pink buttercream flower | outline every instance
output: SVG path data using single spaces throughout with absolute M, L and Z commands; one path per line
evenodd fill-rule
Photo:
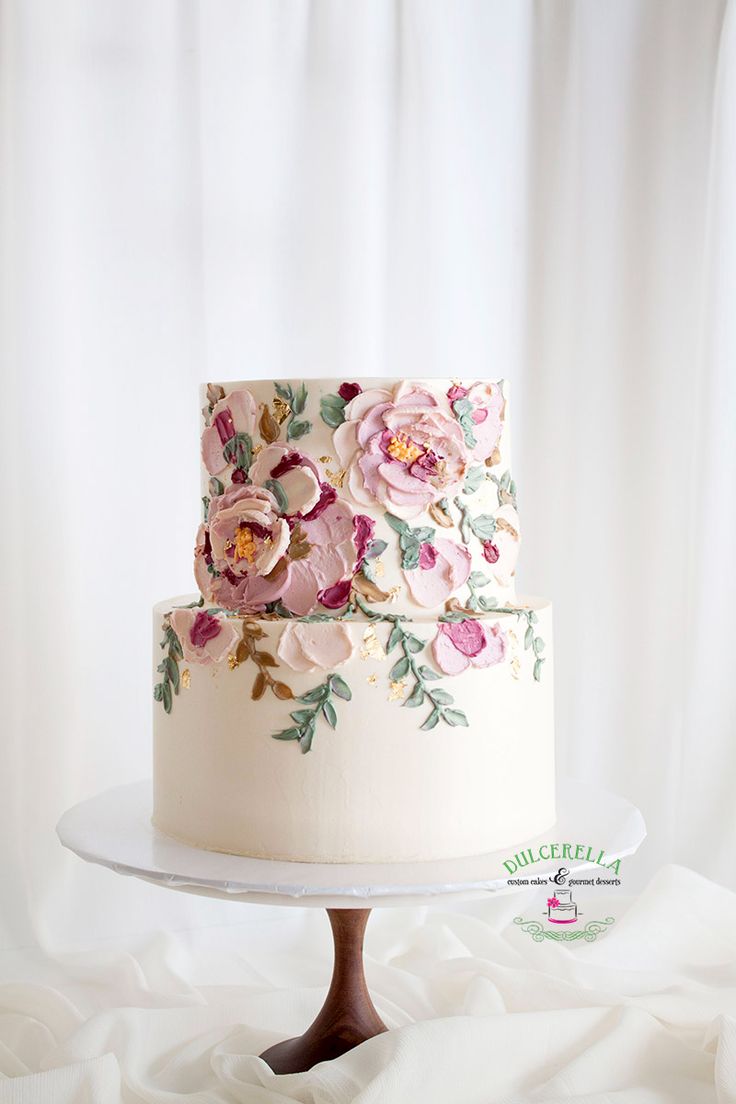
M 282 595 L 282 603 L 293 613 L 301 617 L 311 612 L 319 601 L 328 608 L 340 608 L 329 601 L 336 588 L 348 588 L 357 567 L 358 555 L 356 540 L 355 518 L 351 507 L 342 499 L 336 499 L 317 514 L 313 511 L 298 522 L 299 541 L 307 546 L 306 554 L 290 563 L 288 584 Z
M 444 538 L 436 538 L 433 544 L 425 543 L 420 547 L 418 567 L 403 572 L 413 599 L 420 605 L 426 608 L 437 607 L 458 590 L 468 579 L 471 569 L 471 555 L 466 547 Z
M 356 396 L 345 407 L 345 422 L 335 430 L 334 440 L 341 464 L 347 470 L 351 493 L 358 502 L 373 506 L 377 501 L 393 514 L 404 519 L 414 518 L 433 503 L 461 488 L 468 462 L 468 454 L 462 429 L 443 395 L 441 400 L 411 382 L 398 384 L 393 393 L 383 389 L 371 389 Z
M 224 447 L 238 432 L 252 436 L 255 430 L 257 419 L 257 405 L 251 393 L 246 389 L 240 389 L 229 393 L 214 406 L 209 426 L 203 431 L 201 442 L 202 459 L 209 473 L 215 475 L 221 472 L 229 465 L 224 453 Z
M 322 483 L 319 470 L 312 460 L 298 451 L 281 445 L 272 444 L 262 449 L 250 469 L 250 478 L 255 485 L 268 486 L 268 481 L 277 481 L 286 497 L 286 503 L 283 513 L 292 517 L 309 515 L 318 505 L 324 496 L 323 487 L 330 491 L 335 490 L 328 485 Z
M 459 674 L 471 666 L 482 668 L 493 666 L 503 661 L 506 653 L 506 639 L 497 623 L 490 626 L 470 617 L 457 622 L 441 622 L 432 645 L 433 658 L 442 672 L 448 675 Z
M 279 658 L 293 670 L 301 672 L 312 672 L 316 670 L 332 670 L 346 663 L 352 656 L 355 649 L 350 632 L 346 625 L 336 621 L 331 623 L 321 623 L 309 624 L 302 622 L 288 622 L 281 635 L 277 652 Z
M 219 617 L 202 610 L 192 609 L 174 609 L 170 615 L 170 623 L 181 644 L 184 660 L 189 663 L 204 665 L 222 662 L 237 646 L 239 638 L 238 629 L 225 617 Z
M 279 516 L 274 496 L 267 489 L 248 485 L 237 485 L 211 500 L 206 530 L 195 549 L 195 575 L 205 597 L 227 608 L 254 613 L 264 609 L 266 604 L 281 597 L 289 583 L 289 571 L 286 556 L 291 537 L 288 521 Z M 203 575 L 211 565 L 212 582 L 208 584 Z M 200 580 L 206 582 L 203 589 Z

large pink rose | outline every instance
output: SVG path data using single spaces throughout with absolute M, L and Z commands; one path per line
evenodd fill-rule
M 219 617 L 201 609 L 174 609 L 170 616 L 170 623 L 182 646 L 183 657 L 186 662 L 204 665 L 222 662 L 227 655 L 235 651 L 239 640 L 238 629 L 225 617 Z
M 345 422 L 335 430 L 334 443 L 342 465 L 348 473 L 350 491 L 357 501 L 370 505 L 377 501 L 393 514 L 404 519 L 416 517 L 431 504 L 460 490 L 468 463 L 468 453 L 462 428 L 452 412 L 446 397 L 438 398 L 409 381 L 398 385 L 393 393 L 382 389 L 371 389 L 356 396 L 345 407 Z
M 410 570 L 405 570 L 404 575 L 413 598 L 420 605 L 426 608 L 436 607 L 441 604 L 454 593 L 466 582 L 470 574 L 472 560 L 470 552 L 465 546 L 443 538 L 436 538 L 433 544 L 427 543 L 423 544 L 420 549 L 418 566 Z
M 434 659 L 441 671 L 448 675 L 459 674 L 471 666 L 482 668 L 493 666 L 503 661 L 506 653 L 506 639 L 498 624 L 488 626 L 479 620 L 467 618 L 460 621 L 441 623 L 432 645 Z
M 223 471 L 229 464 L 224 454 L 224 446 L 239 433 L 252 436 L 256 428 L 257 416 L 257 405 L 251 393 L 244 388 L 229 393 L 214 406 L 209 426 L 203 431 L 201 442 L 202 459 L 209 473 L 214 476 Z
M 495 463 L 497 458 L 494 454 L 501 436 L 503 425 L 502 419 L 505 401 L 500 384 L 493 382 L 477 382 L 466 388 L 457 384 L 449 389 L 447 396 L 452 405 L 453 412 L 462 419 L 465 426 L 466 440 L 472 459 L 479 462 L 490 460 Z M 471 445 L 468 437 L 476 443 Z

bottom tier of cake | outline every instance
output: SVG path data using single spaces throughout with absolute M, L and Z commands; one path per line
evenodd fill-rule
M 158 604 L 154 611 L 154 824 L 165 833 L 204 849 L 275 859 L 314 862 L 394 862 L 458 857 L 508 848 L 547 830 L 555 822 L 551 606 L 540 599 L 520 599 L 514 609 L 470 619 L 453 612 L 447 620 L 401 620 L 383 609 L 373 620 L 362 614 L 341 620 L 246 618 L 202 607 L 181 598 Z

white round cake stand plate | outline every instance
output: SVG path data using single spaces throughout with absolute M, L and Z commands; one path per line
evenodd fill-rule
M 641 812 L 626 799 L 576 780 L 558 782 L 558 821 L 543 835 L 516 843 L 499 852 L 452 860 L 383 864 L 315 864 L 265 860 L 204 851 L 169 838 L 151 825 L 152 793 L 150 781 L 120 786 L 78 804 L 63 815 L 56 829 L 62 844 L 86 861 L 178 891 L 252 903 L 327 908 L 336 948 L 332 980 L 323 1009 L 304 1035 L 276 1044 L 261 1055 L 276 1073 L 299 1072 L 337 1056 L 386 1029 L 372 1003 L 364 977 L 362 954 L 364 929 L 372 907 L 424 905 L 446 900 L 471 900 L 524 887 L 510 887 L 504 861 L 530 848 L 535 856 L 541 843 L 583 844 L 583 858 L 566 857 L 519 868 L 519 877 L 549 875 L 564 866 L 572 876 L 594 868 L 600 851 L 604 851 L 607 864 L 635 853 L 647 834 Z

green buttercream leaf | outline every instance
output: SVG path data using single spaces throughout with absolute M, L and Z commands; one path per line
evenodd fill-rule
M 398 680 L 406 676 L 410 668 L 410 662 L 407 657 L 403 657 L 395 663 L 390 672 L 389 677 L 392 681 Z
M 157 683 L 154 687 L 153 692 L 154 701 L 161 702 L 163 697 L 163 683 Z
M 239 471 L 248 472 L 252 462 L 252 440 L 249 434 L 241 433 L 237 433 L 227 441 L 223 448 L 223 455 L 228 464 L 233 464 Z
M 301 382 L 292 400 L 291 407 L 293 414 L 301 414 L 304 410 L 306 405 L 308 393 L 304 382 Z
M 425 694 L 424 689 L 420 681 L 418 682 L 415 687 L 411 695 L 405 700 L 403 704 L 405 707 L 412 708 L 417 707 L 423 703 Z
M 468 727 L 468 721 L 465 713 L 459 710 L 448 709 L 443 712 L 443 718 L 449 725 L 453 727 L 457 726 Z
M 311 431 L 312 427 L 310 421 L 301 421 L 293 420 L 288 423 L 286 438 L 287 436 L 287 440 L 300 439 Z
M 541 679 L 542 666 L 545 661 L 543 658 L 537 658 L 534 665 L 533 677 L 538 683 Z
M 296 740 L 300 739 L 300 728 L 293 727 L 274 734 L 272 738 L 283 741 Z
M 436 703 L 443 705 L 449 705 L 453 704 L 454 700 L 453 696 L 448 692 L 442 689 L 436 689 L 431 691 L 432 700 Z
M 322 711 L 325 719 L 331 728 L 335 729 L 337 721 L 337 714 L 334 705 L 328 700 L 323 704 Z
M 352 693 L 346 681 L 340 675 L 332 675 L 330 681 L 331 687 L 334 694 L 345 701 L 350 701 L 352 698 Z
M 291 718 L 295 721 L 297 725 L 304 725 L 313 715 L 313 710 L 304 709 L 302 710 L 296 710 L 290 713 Z
M 427 731 L 433 729 L 438 724 L 441 714 L 439 709 L 435 708 L 421 726 L 421 730 Z
M 463 492 L 467 495 L 475 494 L 486 479 L 485 470 L 481 467 L 475 467 L 468 470 L 466 474 L 463 488 Z
M 532 645 L 535 656 L 539 656 L 543 651 L 545 646 L 544 641 L 541 637 L 534 637 Z
M 441 675 L 431 668 L 423 664 L 418 670 L 421 677 L 426 681 L 431 681 L 440 679 Z
M 407 648 L 411 653 L 415 654 L 423 650 L 425 646 L 425 642 L 413 635 L 407 635 L 405 638 L 405 643 Z
M 529 649 L 532 646 L 534 638 L 534 630 L 532 626 L 533 625 L 529 625 L 525 633 L 524 644 L 525 649 Z
M 409 533 L 409 526 L 402 520 L 387 512 L 384 515 L 385 519 L 391 528 L 395 530 L 399 534 Z
M 495 533 L 496 525 L 494 518 L 490 515 L 483 514 L 471 519 L 470 520 L 470 525 L 473 532 L 478 538 L 483 541 L 491 539 Z
M 491 580 L 481 571 L 472 571 L 469 577 L 469 582 L 471 586 L 476 588 L 483 587 L 489 584 Z
M 380 556 L 385 551 L 388 546 L 386 541 L 378 539 L 372 541 L 371 545 L 365 554 L 366 559 L 372 560 Z
M 172 699 L 171 684 L 168 679 L 164 678 L 162 684 L 162 701 L 166 713 L 171 713 L 172 707 Z
M 319 685 L 303 695 L 299 696 L 298 701 L 305 703 L 314 703 L 323 701 L 329 692 L 328 688 L 323 685 Z
M 281 514 L 286 514 L 288 507 L 288 497 L 281 483 L 275 479 L 268 479 L 264 481 L 264 485 L 274 496 Z
M 402 630 L 399 624 L 394 624 L 389 637 L 386 650 L 389 654 L 402 638 Z
M 293 400 L 293 393 L 290 386 L 277 383 L 274 384 L 276 392 L 279 397 L 290 405 Z

